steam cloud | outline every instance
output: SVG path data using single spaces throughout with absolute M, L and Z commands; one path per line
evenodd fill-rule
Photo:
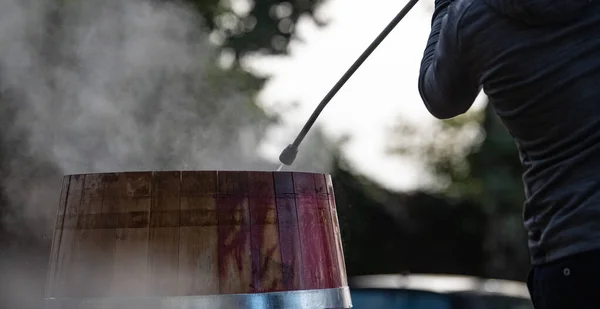
M 254 122 L 250 99 L 240 89 L 236 89 L 235 81 L 214 76 L 216 53 L 191 11 L 171 4 L 158 5 L 145 1 L 95 0 L 73 1 L 59 9 L 46 1 L 5 0 L 0 8 L 0 75 L 4 89 L 3 109 L 12 108 L 13 113 L 4 125 L 5 139 L 20 138 L 19 152 L 8 153 L 9 167 L 4 188 L 9 197 L 25 207 L 27 216 L 40 216 L 40 201 L 56 201 L 58 184 L 63 174 L 133 170 L 228 168 L 232 169 L 254 167 L 253 149 L 241 143 L 241 138 L 259 138 L 259 132 L 242 132 Z M 41 173 L 51 167 L 53 172 Z M 24 191 L 17 197 L 13 192 Z M 54 184 L 48 185 L 51 178 Z
M 240 78 L 228 77 L 216 67 L 218 55 L 193 10 L 174 4 L 137 0 L 74 0 L 70 1 L 2 0 L 0 4 L 0 123 L 1 189 L 10 207 L 2 214 L 3 225 L 11 235 L 34 235 L 33 240 L 48 245 L 60 191 L 60 183 L 64 174 L 140 170 L 191 169 L 274 169 L 274 165 L 258 158 L 254 151 L 268 125 L 258 115 Z M 8 300 L 6 308 L 33 308 L 38 303 L 31 296 L 40 296 L 46 269 L 31 269 L 34 257 L 46 261 L 46 252 L 28 252 L 27 259 L 11 253 L 11 242 L 0 239 L 0 299 Z

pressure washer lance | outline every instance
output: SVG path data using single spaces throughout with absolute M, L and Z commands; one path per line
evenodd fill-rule
M 322 111 L 325 107 L 362 64 L 396 26 L 414 6 L 419 0 L 410 0 L 405 6 L 361 55 L 348 70 L 323 99 L 303 127 L 293 143 L 287 146 L 282 152 L 279 157 L 281 164 L 276 171 L 280 171 L 286 165 L 291 165 L 295 160 L 301 143 Z

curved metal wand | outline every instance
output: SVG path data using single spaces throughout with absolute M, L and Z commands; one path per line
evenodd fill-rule
M 361 55 L 327 94 L 320 103 L 305 124 L 292 144 L 288 145 L 282 152 L 279 157 L 279 159 L 282 164 L 278 170 L 279 170 L 285 165 L 291 165 L 295 160 L 300 145 L 308 132 L 311 128 L 322 111 L 325 107 L 362 64 L 396 26 L 407 14 L 419 0 L 410 0 L 405 6 L 370 45 Z

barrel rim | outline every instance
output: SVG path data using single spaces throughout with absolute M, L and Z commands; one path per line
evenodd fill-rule
M 297 174 L 318 175 L 331 176 L 331 173 L 324 173 L 305 171 L 278 171 L 256 170 L 128 170 L 126 171 L 98 172 L 64 174 L 63 177 L 78 176 L 106 175 L 125 174 L 131 174 L 150 173 L 154 174 L 159 173 L 217 173 L 224 172 L 229 173 L 233 172 L 249 174 L 250 173 L 262 173 L 285 174 Z

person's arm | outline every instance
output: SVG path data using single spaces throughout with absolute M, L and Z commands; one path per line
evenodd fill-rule
M 459 25 L 461 16 L 464 10 L 459 7 L 466 5 L 462 0 L 453 1 L 449 0 L 435 0 L 435 9 L 432 19 L 432 26 L 431 31 L 421 64 L 418 86 L 420 94 L 429 112 L 438 119 L 448 119 L 464 113 L 471 107 L 480 90 L 477 77 L 467 63 L 463 62 L 464 57 L 461 53 L 461 45 L 459 33 Z

